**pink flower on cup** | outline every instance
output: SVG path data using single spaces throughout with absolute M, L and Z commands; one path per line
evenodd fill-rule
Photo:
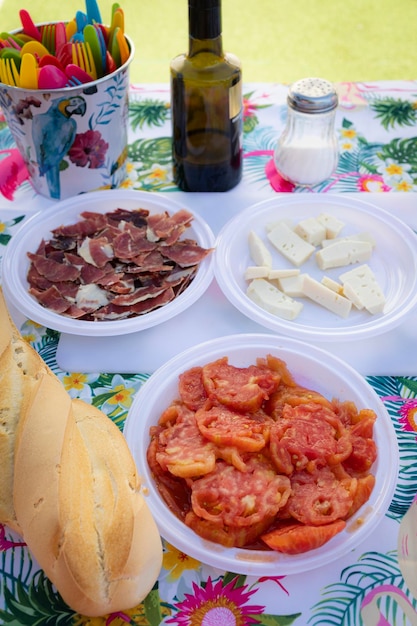
M 95 130 L 89 130 L 85 132 L 77 134 L 73 143 L 68 153 L 71 162 L 78 166 L 83 167 L 87 166 L 92 169 L 96 169 L 104 165 L 106 153 L 109 146 L 108 143 L 103 140 L 100 132 Z

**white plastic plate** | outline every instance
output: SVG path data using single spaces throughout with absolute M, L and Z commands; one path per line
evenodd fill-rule
M 368 338 L 385 332 L 399 325 L 417 304 L 417 236 L 406 224 L 388 212 L 365 202 L 340 196 L 305 194 L 294 194 L 286 198 L 272 198 L 251 206 L 228 222 L 221 231 L 216 241 L 216 248 L 214 270 L 217 281 L 224 294 L 237 309 L 252 320 L 273 331 L 308 341 L 332 341 Z M 353 308 L 347 318 L 343 318 L 306 298 L 299 299 L 305 304 L 301 313 L 295 320 L 288 321 L 271 314 L 252 302 L 246 294 L 247 282 L 244 277 L 245 269 L 254 263 L 250 256 L 248 240 L 249 231 L 253 230 L 265 241 L 273 256 L 273 268 L 295 268 L 266 239 L 266 225 L 279 220 L 291 220 L 294 224 L 309 217 L 317 216 L 321 213 L 329 213 L 346 224 L 339 236 L 344 236 L 367 231 L 374 239 L 376 244 L 370 260 L 366 262 L 373 271 L 385 295 L 386 302 L 383 314 L 372 315 L 366 311 Z M 335 280 L 345 271 L 352 269 L 354 265 L 323 271 L 319 269 L 313 255 L 300 269 L 320 281 L 324 274 Z
M 37 214 L 27 221 L 7 246 L 2 265 L 2 274 L 3 288 L 6 299 L 28 318 L 46 327 L 73 335 L 104 336 L 112 336 L 126 334 L 146 329 L 166 321 L 183 311 L 196 301 L 207 289 L 213 279 L 213 255 L 209 254 L 200 265 L 196 275 L 190 285 L 170 303 L 146 314 L 123 320 L 101 321 L 89 321 L 77 320 L 55 313 L 40 305 L 28 292 L 27 274 L 29 267 L 28 251 L 35 252 L 42 239 L 51 239 L 51 230 L 63 224 L 72 224 L 79 221 L 82 211 L 93 211 L 104 213 L 120 208 L 131 210 L 139 208 L 147 209 L 152 213 L 161 213 L 165 211 L 171 214 L 185 207 L 164 195 L 130 190 L 105 190 L 77 196 L 59 203 Z M 204 220 L 194 213 L 194 218 L 186 233 L 187 238 L 191 238 L 204 248 L 212 248 L 214 244 L 214 235 Z
M 173 358 L 157 370 L 143 385 L 133 403 L 125 423 L 124 434 L 136 462 L 139 474 L 143 480 L 143 492 L 162 536 L 169 542 L 195 559 L 225 571 L 258 576 L 273 576 L 300 573 L 320 567 L 340 558 L 356 547 L 373 533 L 389 507 L 395 488 L 398 469 L 398 451 L 396 435 L 389 416 L 383 404 L 375 392 L 362 376 L 341 360 L 322 350 L 297 340 L 266 334 L 242 334 L 223 337 L 197 345 Z M 345 529 L 320 548 L 298 555 L 284 555 L 273 551 L 247 550 L 240 548 L 227 548 L 201 538 L 177 518 L 166 506 L 156 487 L 146 459 L 147 449 L 150 441 L 149 430 L 152 425 L 156 425 L 161 414 L 178 395 L 178 376 L 193 366 L 201 366 L 227 355 L 231 364 L 241 367 L 256 363 L 256 358 L 274 355 L 284 360 L 296 381 L 300 384 L 318 391 L 327 397 L 354 401 L 358 409 L 367 408 L 373 409 L 377 414 L 374 436 L 378 451 L 378 458 L 372 468 L 376 483 L 369 501 L 348 521 Z

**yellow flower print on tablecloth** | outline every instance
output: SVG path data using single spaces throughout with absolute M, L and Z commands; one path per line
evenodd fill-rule
M 170 544 L 166 542 L 166 549 L 163 555 L 163 567 L 169 572 L 168 577 L 169 580 L 174 581 L 179 579 L 186 570 L 198 570 L 201 566 L 201 562 L 189 556 L 184 552 L 179 550 Z
M 124 384 L 120 384 L 115 386 L 113 391 L 113 395 L 107 400 L 108 404 L 113 405 L 121 406 L 125 408 L 129 408 L 132 403 L 132 397 L 135 392 L 135 388 L 127 388 Z

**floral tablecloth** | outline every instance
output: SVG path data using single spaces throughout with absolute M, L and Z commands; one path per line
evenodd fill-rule
M 296 625 L 373 626 L 417 625 L 417 547 L 410 544 L 410 559 L 414 559 L 415 583 L 407 586 L 397 556 L 397 547 L 406 519 L 411 528 L 417 528 L 417 355 L 414 376 L 368 376 L 367 380 L 383 400 L 392 419 L 399 443 L 400 465 L 396 491 L 388 511 L 374 535 L 335 563 L 305 574 L 256 578 L 220 571 L 197 562 L 171 545 L 165 544 L 163 566 L 157 584 L 142 604 L 129 611 L 100 618 L 89 618 L 76 614 L 68 608 L 43 574 L 22 541 L 7 528 L 0 525 L 0 623 L 12 625 L 80 625 L 121 624 L 197 626 L 262 624 L 266 626 Z M 311 189 L 309 193 L 357 193 L 391 200 L 386 205 L 415 229 L 417 220 L 417 125 L 417 80 L 373 83 L 343 83 L 338 85 L 340 106 L 337 113 L 336 124 L 340 145 L 339 165 L 331 179 Z M 237 189 L 227 194 L 228 206 L 235 200 L 240 208 L 278 193 L 306 193 L 282 180 L 272 166 L 272 154 L 279 134 L 285 123 L 287 86 L 279 84 L 245 85 L 244 134 L 244 179 Z M 145 191 L 181 194 L 172 181 L 171 162 L 169 89 L 167 85 L 132 85 L 130 93 L 128 187 Z M 121 429 L 135 395 L 150 372 L 123 373 L 64 371 L 58 366 L 56 357 L 59 334 L 23 318 L 20 329 L 60 379 L 72 397 L 81 397 L 101 408 Z M 0 257 L 10 239 L 28 216 L 52 204 L 34 193 L 5 122 L 0 113 Z M 184 195 L 189 206 L 201 211 L 216 232 L 229 216 L 227 207 L 223 210 L 221 201 L 211 202 L 209 195 Z M 416 346 L 409 346 L 409 350 L 417 354 Z M 405 198 L 406 209 L 400 209 Z

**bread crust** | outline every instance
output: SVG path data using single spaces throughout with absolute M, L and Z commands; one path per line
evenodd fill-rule
M 20 336 L 10 319 L 0 290 L 0 380 L 8 386 L 7 425 L 0 424 L 0 452 L 7 451 L 7 459 L 1 455 L 0 498 L 0 521 L 20 532 L 36 560 L 70 607 L 77 612 L 92 617 L 129 609 L 140 603 L 152 588 L 159 574 L 162 563 L 162 545 L 158 530 L 144 498 L 134 461 L 124 437 L 113 421 L 97 408 L 79 399 L 71 399 L 60 381 L 37 354 Z M 0 414 L 6 412 L 0 399 Z M 8 320 L 6 327 L 2 324 L 4 314 Z
M 33 387 L 37 384 L 39 374 L 46 369 L 46 365 L 39 355 L 24 341 L 10 317 L 0 288 L 0 444 L 0 523 L 4 523 L 14 530 L 20 533 L 20 528 L 15 513 L 13 504 L 14 456 L 16 433 L 20 417 L 26 410 Z

